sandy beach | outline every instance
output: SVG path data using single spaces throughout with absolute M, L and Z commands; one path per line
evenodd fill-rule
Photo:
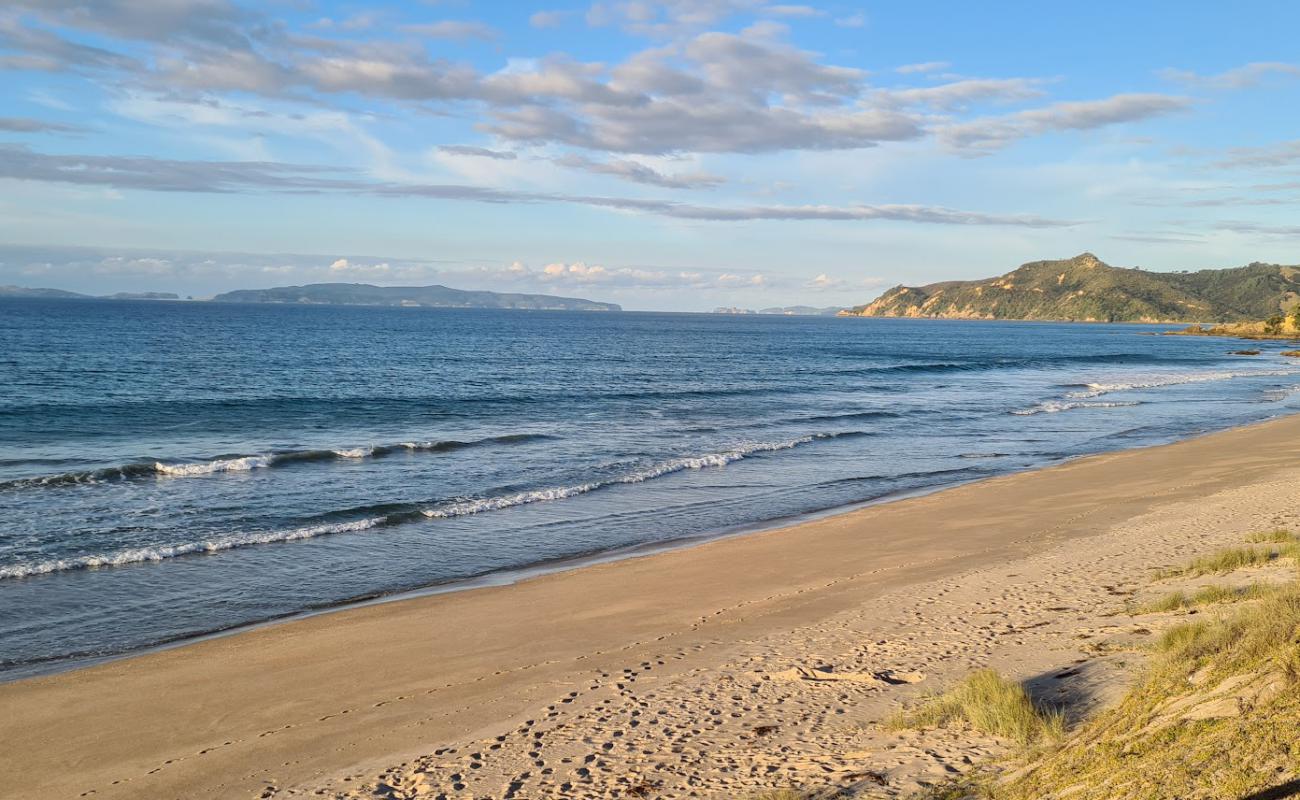
M 66 673 L 0 685 L 0 796 L 17 798 L 472 797 L 741 797 L 763 788 L 842 786 L 881 796 L 899 796 L 999 751 L 999 743 L 964 733 L 889 733 L 873 725 L 905 701 L 985 665 L 1050 688 L 1078 715 L 1115 697 L 1126 685 L 1123 644 L 1151 632 L 1116 610 L 1147 587 L 1152 570 L 1237 541 L 1248 531 L 1298 522 L 1294 489 L 1300 476 L 1300 418 L 1287 418 L 1159 447 L 1100 455 L 774 530 L 492 587 L 343 610 Z

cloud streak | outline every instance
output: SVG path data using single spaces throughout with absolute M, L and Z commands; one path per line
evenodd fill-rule
M 939 129 L 939 138 L 954 151 L 978 154 L 991 152 L 1008 146 L 1016 140 L 1049 132 L 1086 131 L 1111 125 L 1139 121 L 1187 110 L 1194 103 L 1190 97 L 1147 93 L 1143 94 L 1120 94 L 1099 100 L 1060 102 L 1044 107 L 996 117 L 988 117 L 966 122 L 949 124 Z
M 19 117 L 0 117 L 0 131 L 19 133 L 79 133 L 87 131 L 84 127 L 36 119 Z
M 1235 148 L 1230 151 L 1227 157 L 1214 164 L 1222 168 L 1269 168 L 1290 166 L 1300 162 L 1300 138 L 1261 147 L 1253 147 Z
M 1276 76 L 1292 78 L 1300 77 L 1300 65 L 1284 62 L 1253 62 L 1213 75 L 1201 75 L 1189 70 L 1168 69 L 1159 72 L 1162 78 L 1189 86 L 1217 90 L 1238 90 L 1252 88 L 1265 82 L 1269 77 Z
M 380 182 L 366 181 L 349 172 L 321 166 L 254 162 L 183 161 L 134 156 L 101 156 L 45 154 L 17 145 L 0 145 L 0 178 L 170 192 L 218 193 L 243 192 L 314 193 L 332 192 L 498 204 L 567 204 L 648 214 L 675 219 L 706 222 L 787 221 L 888 221 L 943 225 L 967 225 L 1045 228 L 1072 226 L 1078 223 L 1021 214 L 994 214 L 919 205 L 762 205 L 735 207 L 697 205 L 661 200 L 506 190 L 472 185 Z
M 588 158 L 574 154 L 571 154 L 555 159 L 556 164 L 597 174 L 609 175 L 632 182 L 674 189 L 690 189 L 713 188 L 726 182 L 723 177 L 706 173 L 694 173 L 666 174 L 639 162 L 627 159 L 618 159 L 602 162 L 594 161 Z

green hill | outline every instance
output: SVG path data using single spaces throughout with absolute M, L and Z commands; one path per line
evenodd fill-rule
M 918 287 L 896 286 L 872 302 L 843 312 L 847 316 L 864 316 L 1129 322 L 1258 320 L 1289 309 L 1300 301 L 1300 268 L 1260 263 L 1229 269 L 1163 273 L 1109 266 L 1088 252 L 1070 259 L 1031 262 L 999 277 L 982 280 L 942 282 Z

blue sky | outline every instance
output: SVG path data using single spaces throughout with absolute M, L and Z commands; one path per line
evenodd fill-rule
M 1284 2 L 1095 2 L 1084 4 L 921 2 L 768 3 L 740 0 L 524 4 L 448 0 L 414 3 L 197 0 L 9 0 L 0 13 L 0 282 L 98 292 L 152 289 L 204 296 L 226 289 L 328 281 L 419 284 L 585 296 L 639 309 L 706 310 L 717 305 L 849 305 L 866 301 L 889 285 L 997 275 L 1025 261 L 1093 252 L 1114 265 L 1187 270 L 1264 261 L 1293 263 L 1300 230 L 1292 213 L 1300 194 L 1300 64 L 1294 53 L 1300 6 Z

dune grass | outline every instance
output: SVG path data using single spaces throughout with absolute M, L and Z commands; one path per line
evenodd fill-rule
M 1292 543 L 1300 540 L 1296 534 L 1286 529 L 1276 529 L 1276 530 L 1252 534 L 1247 537 L 1247 541 L 1253 543 Z
M 1177 577 L 1193 577 L 1209 574 L 1223 574 L 1246 567 L 1263 565 L 1272 562 L 1285 555 L 1294 555 L 1296 545 L 1292 544 L 1275 547 L 1233 547 L 1224 549 L 1212 554 L 1196 558 L 1187 565 L 1158 572 L 1155 578 L 1162 579 Z
M 1027 746 L 1043 741 L 1054 741 L 1064 734 L 1064 721 L 1061 712 L 1037 705 L 1020 684 L 1006 679 L 992 669 L 982 669 L 971 674 L 959 684 L 945 693 L 927 698 L 916 708 L 902 712 L 889 721 L 890 726 L 896 728 L 914 728 L 935 727 L 958 723 L 968 724 L 977 730 Z
M 1117 797 L 1139 797 L 1154 800 L 1201 800 L 1244 797 L 1300 776 L 1300 661 L 1300 586 L 1299 582 L 1269 590 L 1257 590 L 1255 601 L 1223 607 L 1196 620 L 1168 629 L 1157 641 L 1145 676 L 1120 704 L 1083 725 L 1057 749 L 1043 753 L 1002 782 L 988 785 L 988 795 L 999 800 L 1040 800 L 1067 796 L 1073 800 L 1106 800 Z M 1193 713 L 1213 706 L 1213 713 Z
M 1219 585 L 1207 585 L 1189 594 L 1182 590 L 1171 592 L 1147 603 L 1129 607 L 1129 613 L 1139 614 L 1164 613 L 1210 605 L 1237 602 L 1259 598 L 1271 590 L 1267 584 L 1253 583 L 1242 587 L 1230 587 Z

